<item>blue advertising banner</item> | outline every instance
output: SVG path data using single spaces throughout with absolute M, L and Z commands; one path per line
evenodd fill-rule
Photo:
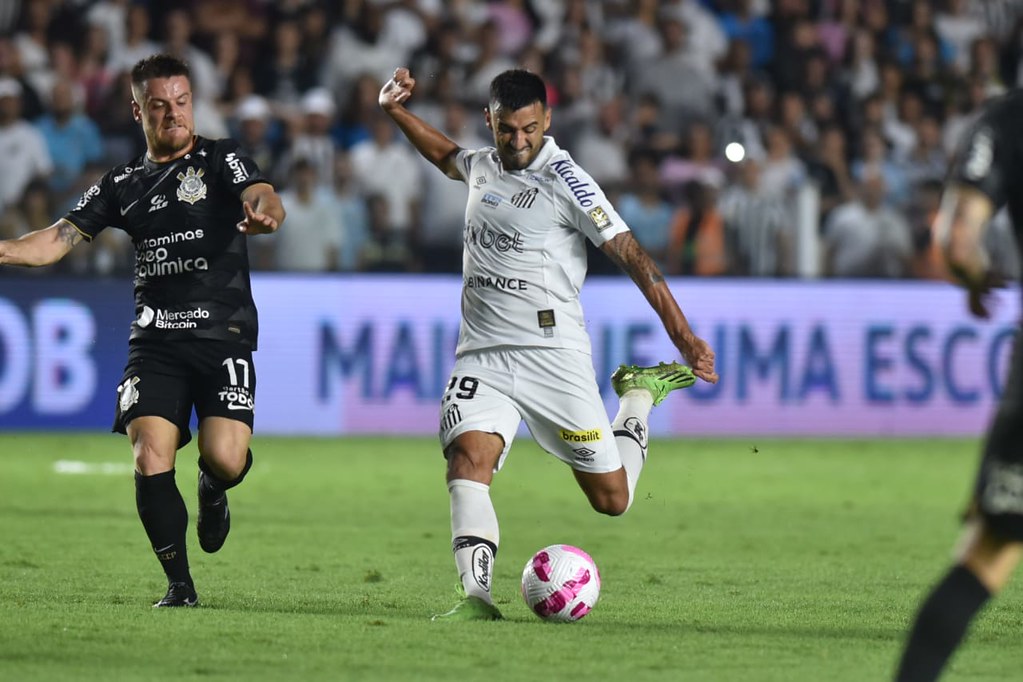
M 981 321 L 968 316 L 962 292 L 948 284 L 927 282 L 829 282 L 683 279 L 670 282 L 694 328 L 716 348 L 721 381 L 714 386 L 699 383 L 653 410 L 650 432 L 658 436 L 697 435 L 976 435 L 982 432 L 1000 394 L 1019 315 L 1018 289 L 1001 291 L 993 320 Z M 265 434 L 433 434 L 437 432 L 440 396 L 452 364 L 459 323 L 459 278 L 439 276 L 303 276 L 260 274 L 252 279 L 261 322 L 260 348 L 255 357 L 259 388 L 256 400 L 256 430 Z M 113 417 L 115 389 L 124 365 L 132 309 L 130 281 L 0 278 L 0 429 L 108 428 Z M 617 405 L 606 379 L 619 363 L 651 364 L 677 357 L 656 317 L 634 285 L 626 278 L 591 278 L 582 291 L 595 368 L 610 411 Z

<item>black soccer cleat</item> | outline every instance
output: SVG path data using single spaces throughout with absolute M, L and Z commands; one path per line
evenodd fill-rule
M 184 582 L 173 582 L 169 584 L 167 593 L 162 599 L 153 605 L 154 608 L 177 607 L 197 607 L 199 602 L 196 591 L 192 585 Z
M 223 546 L 230 530 L 230 514 L 226 492 L 212 495 L 208 492 L 209 488 L 204 484 L 205 472 L 199 471 L 197 532 L 200 546 L 207 553 L 215 553 Z

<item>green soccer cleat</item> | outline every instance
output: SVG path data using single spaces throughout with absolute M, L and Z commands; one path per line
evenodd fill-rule
M 691 386 L 697 380 L 690 367 L 677 362 L 663 363 L 650 367 L 643 367 L 632 365 L 620 365 L 611 376 L 612 386 L 619 397 L 631 389 L 646 389 L 653 397 L 653 405 L 659 405 L 671 391 Z
M 467 597 L 458 602 L 449 612 L 434 615 L 430 620 L 437 621 L 488 621 L 503 620 L 503 616 L 495 606 L 478 597 Z

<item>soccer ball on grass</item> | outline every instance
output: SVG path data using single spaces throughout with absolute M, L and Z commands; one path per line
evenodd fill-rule
M 527 562 L 522 575 L 521 588 L 522 595 L 527 605 L 542 620 L 554 622 L 572 622 L 580 619 L 590 612 L 598 601 L 601 583 L 598 569 L 590 556 L 584 551 L 571 545 L 555 544 L 540 550 Z

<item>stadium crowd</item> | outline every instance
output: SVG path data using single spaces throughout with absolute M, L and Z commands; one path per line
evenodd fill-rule
M 551 133 L 605 189 L 640 241 L 668 274 L 703 276 L 945 278 L 930 227 L 948 160 L 982 102 L 1023 83 L 1023 0 L 180 0 L 4 0 L 0 5 L 0 238 L 14 237 L 55 222 L 109 166 L 143 154 L 145 141 L 131 114 L 128 72 L 136 60 L 159 51 L 183 58 L 191 65 L 197 133 L 211 138 L 234 136 L 280 190 L 289 214 L 281 232 L 252 240 L 254 268 L 291 271 L 459 272 L 466 187 L 429 170 L 378 107 L 377 94 L 396 66 L 409 65 L 418 83 L 413 110 L 468 149 L 492 143 L 481 114 L 493 75 L 519 65 L 545 77 L 554 114 Z M 132 272 L 133 249 L 122 232 L 106 229 L 90 248 L 77 250 L 57 267 L 71 273 L 121 275 Z M 990 246 L 999 268 L 1012 277 L 1019 268 L 1006 220 L 996 220 Z M 611 273 L 611 262 L 595 257 L 590 272 Z M 807 252 L 816 260 L 810 268 L 796 262 Z

